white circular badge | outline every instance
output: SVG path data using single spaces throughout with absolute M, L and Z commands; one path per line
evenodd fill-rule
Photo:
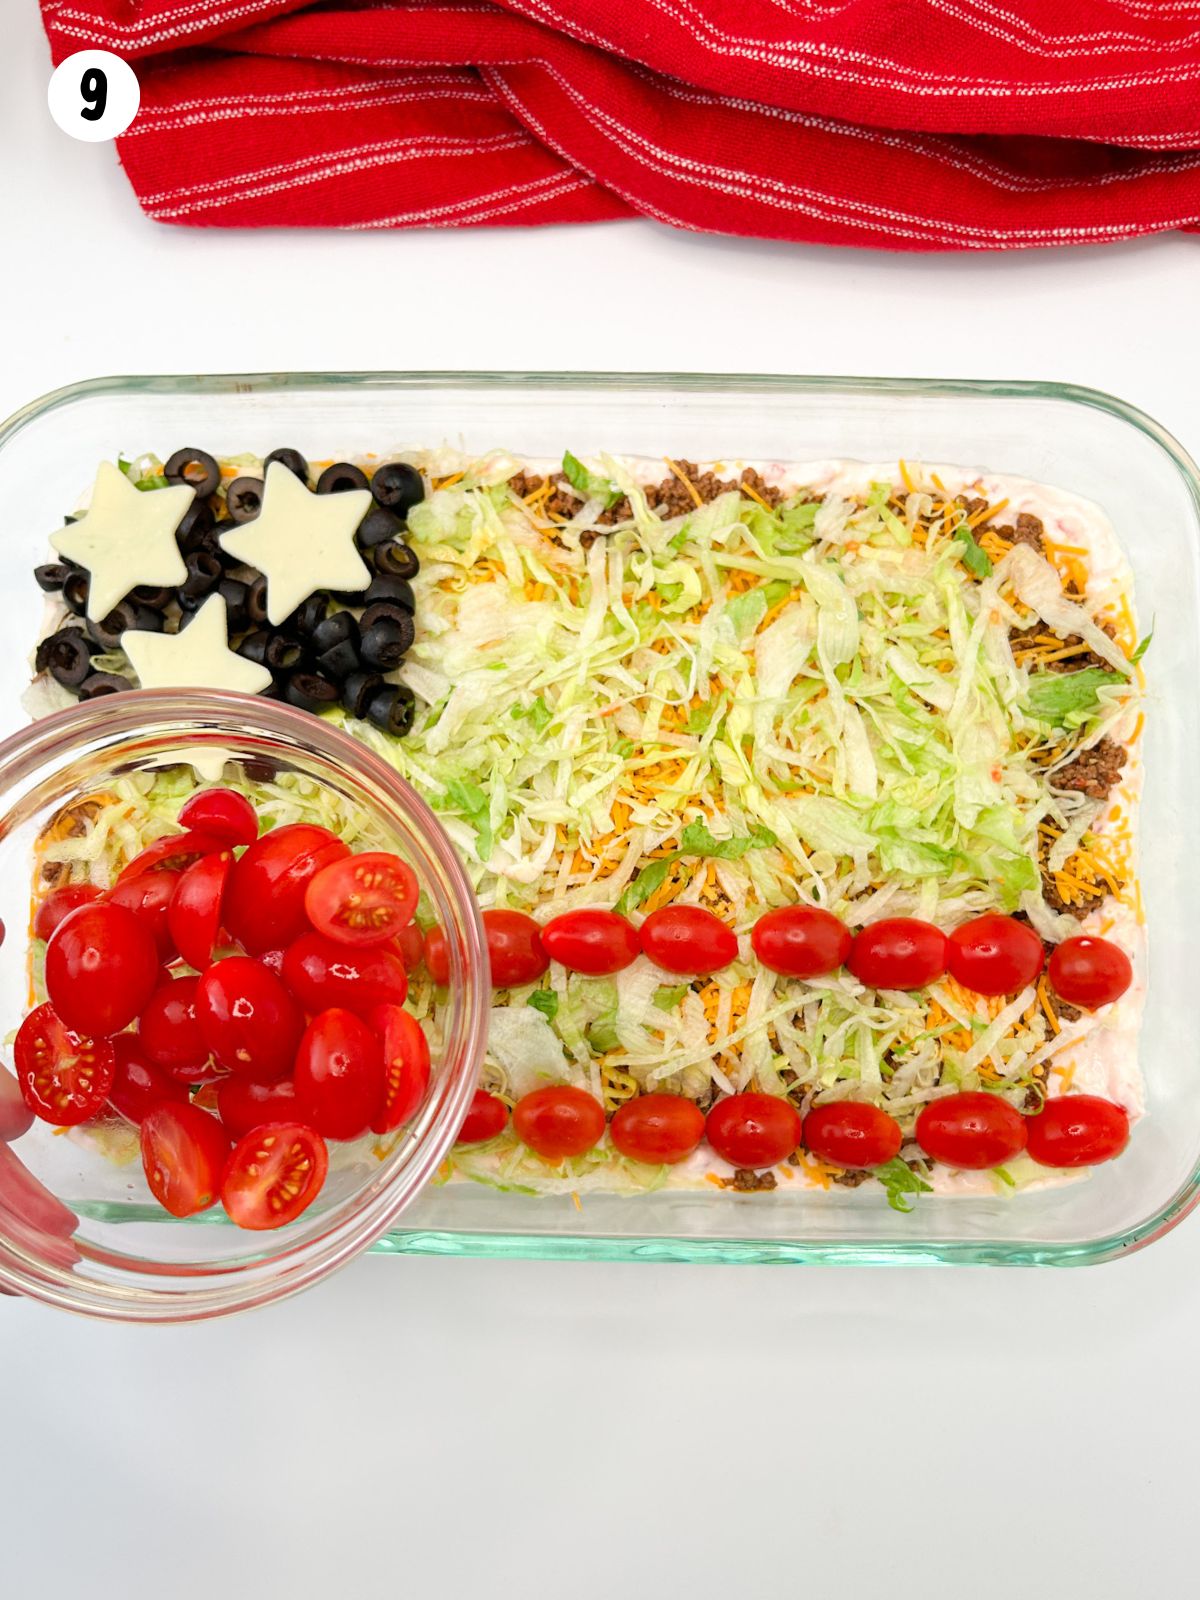
M 132 67 L 119 56 L 104 50 L 84 50 L 72 54 L 57 67 L 51 78 L 48 89 L 48 109 L 58 127 L 73 138 L 88 142 L 106 142 L 124 133 L 136 117 L 140 104 L 140 84 Z

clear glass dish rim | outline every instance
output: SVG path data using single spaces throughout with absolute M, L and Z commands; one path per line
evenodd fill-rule
M 1038 379 L 977 379 L 751 373 L 492 370 L 290 371 L 247 373 L 109 375 L 76 381 L 29 401 L 0 425 L 0 452 L 22 428 L 78 401 L 132 393 L 233 396 L 264 391 L 494 389 L 498 393 L 531 385 L 574 392 L 627 391 L 828 393 L 945 398 L 1054 400 L 1104 412 L 1142 433 L 1166 455 L 1200 517 L 1200 467 L 1172 434 L 1141 408 L 1093 386 Z M 1175 1195 L 1142 1223 L 1118 1233 L 1068 1243 L 1003 1243 L 914 1237 L 911 1241 L 872 1242 L 868 1237 L 801 1242 L 763 1239 L 720 1239 L 651 1233 L 616 1236 L 398 1228 L 374 1241 L 370 1253 L 479 1256 L 543 1259 L 745 1264 L 1070 1266 L 1097 1264 L 1126 1256 L 1162 1238 L 1200 1204 L 1200 1151 L 1195 1166 Z

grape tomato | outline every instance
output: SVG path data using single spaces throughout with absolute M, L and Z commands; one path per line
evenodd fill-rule
M 311 1014 L 337 1006 L 365 1014 L 373 1006 L 386 1003 L 402 1005 L 408 994 L 408 975 L 398 952 L 391 946 L 352 949 L 313 931 L 299 937 L 283 955 L 282 978 L 306 1012 Z
M 644 921 L 639 931 L 642 950 L 654 964 L 678 976 L 705 976 L 723 968 L 738 958 L 738 945 L 735 933 L 710 911 L 700 906 L 672 904 L 651 913 Z
M 220 839 L 227 846 L 242 846 L 252 844 L 258 836 L 257 819 L 253 805 L 245 795 L 229 789 L 213 789 L 198 792 L 189 797 L 180 811 L 179 820 L 183 827 Z
M 74 1126 L 87 1121 L 103 1108 L 112 1086 L 115 1068 L 114 1048 L 108 1040 L 85 1037 L 68 1027 L 48 1002 L 37 1007 L 21 1024 L 14 1043 L 14 1060 L 17 1079 L 27 1107 L 41 1119 L 59 1126 Z
M 1041 1165 L 1059 1168 L 1072 1168 L 1095 1165 L 1113 1159 L 1127 1147 L 1130 1135 L 1129 1116 L 1122 1107 L 1102 1097 L 1080 1093 L 1048 1099 L 1040 1112 L 1027 1118 L 1028 1155 Z
M 55 889 L 39 903 L 33 920 L 33 933 L 35 938 L 47 941 L 61 921 L 79 906 L 100 899 L 101 891 L 91 884 L 66 884 Z
M 411 867 L 396 855 L 383 852 L 361 852 L 324 866 L 307 884 L 304 902 L 306 913 L 315 930 L 338 942 L 353 946 L 374 946 L 390 942 L 411 922 L 419 896 L 417 878 Z
M 1013 917 L 995 913 L 989 913 L 972 919 L 954 930 L 949 937 L 948 959 L 950 973 L 963 987 L 986 996 L 1014 994 L 1035 982 L 1045 963 L 1042 940 L 1032 928 Z
M 594 1147 L 603 1136 L 606 1124 L 604 1109 L 595 1098 L 584 1090 L 568 1085 L 550 1085 L 532 1091 L 517 1102 L 513 1114 L 513 1127 L 519 1139 L 543 1159 L 554 1162 L 583 1154 Z
M 112 1040 L 115 1062 L 114 1075 L 108 1098 L 114 1109 L 132 1123 L 139 1124 L 155 1108 L 165 1103 L 186 1104 L 189 1098 L 187 1087 L 165 1072 L 148 1057 L 137 1035 L 125 1032 Z
M 159 960 L 165 962 L 174 958 L 177 954 L 170 927 L 169 912 L 182 872 L 174 867 L 162 867 L 118 882 L 104 897 L 107 902 L 128 909 L 145 924 L 154 937 Z
M 140 1143 L 143 1169 L 151 1191 L 162 1206 L 175 1217 L 188 1216 L 211 1207 L 217 1200 L 231 1142 L 218 1120 L 194 1105 L 163 1104 L 150 1111 L 141 1122 Z
M 132 911 L 104 900 L 76 908 L 56 928 L 46 949 L 45 984 L 50 1002 L 66 1027 L 89 1038 L 105 1038 L 124 1029 L 142 1010 L 160 975 L 158 953 L 152 932 Z
M 285 1122 L 297 1120 L 298 1114 L 294 1080 L 289 1077 L 263 1084 L 231 1073 L 219 1083 L 216 1090 L 216 1106 L 219 1117 L 235 1139 L 269 1122 Z
M 685 1159 L 699 1146 L 705 1131 L 705 1116 L 696 1104 L 683 1096 L 665 1093 L 650 1093 L 636 1096 L 618 1107 L 610 1126 L 611 1141 L 618 1151 L 629 1159 L 652 1165 L 675 1164 Z
M 509 1113 L 504 1101 L 482 1089 L 477 1089 L 459 1131 L 456 1143 L 462 1145 L 482 1143 L 497 1137 L 507 1125 Z
M 192 862 L 225 847 L 223 840 L 211 834 L 189 830 L 160 838 L 129 861 L 118 874 L 117 884 L 146 873 L 168 868 L 181 870 Z
M 776 1166 L 794 1152 L 801 1140 L 801 1117 L 791 1102 L 779 1096 L 750 1091 L 729 1096 L 713 1105 L 706 1118 L 706 1135 L 709 1143 L 719 1156 L 736 1168 L 760 1170 Z
M 1129 957 L 1120 947 L 1105 938 L 1082 935 L 1066 939 L 1052 950 L 1047 974 L 1054 992 L 1066 1002 L 1090 1010 L 1115 1002 L 1127 991 L 1133 981 L 1133 970 Z
M 903 1142 L 900 1124 L 882 1108 L 868 1102 L 842 1101 L 812 1107 L 803 1123 L 802 1136 L 805 1147 L 819 1159 L 844 1168 L 857 1169 L 868 1168 L 884 1164 L 897 1156 Z
M 795 905 L 768 910 L 755 924 L 751 932 L 751 945 L 760 962 L 771 971 L 804 980 L 829 973 L 846 963 L 853 941 L 849 928 L 831 913 L 822 908 L 804 905 Z
M 328 829 L 312 824 L 287 824 L 268 831 L 251 844 L 233 868 L 227 888 L 224 915 L 229 933 L 251 956 L 292 942 L 308 928 L 304 897 L 309 883 L 323 867 L 350 856 L 349 847 Z
M 549 921 L 541 930 L 541 942 L 550 959 L 576 972 L 589 976 L 608 976 L 624 969 L 636 959 L 640 949 L 638 931 L 628 919 L 612 910 L 584 907 L 565 912 Z
M 264 1081 L 282 1076 L 291 1069 L 303 1028 L 303 1016 L 286 986 L 273 972 L 247 956 L 232 956 L 214 963 L 197 981 L 194 1000 L 195 1015 L 205 1043 L 221 1065 L 244 1076 Z
M 296 1054 L 294 1075 L 297 1103 L 303 1120 L 325 1137 L 347 1141 L 363 1134 L 384 1112 L 384 1071 L 381 1039 L 362 1018 L 341 1007 L 321 1012 L 307 1027 Z
M 383 1065 L 383 1099 L 381 1108 L 370 1124 L 372 1131 L 381 1135 L 394 1130 L 408 1121 L 423 1101 L 430 1082 L 431 1060 L 428 1042 L 421 1024 L 413 1015 L 397 1005 L 382 1005 L 371 1009 L 366 1020 L 380 1041 Z
M 210 965 L 220 934 L 225 890 L 235 862 L 231 850 L 227 849 L 207 856 L 192 864 L 181 874 L 168 908 L 168 926 L 173 943 L 185 961 L 200 972 Z
M 227 1162 L 221 1187 L 221 1201 L 228 1215 L 242 1229 L 265 1230 L 287 1225 L 301 1215 L 319 1195 L 328 1170 L 328 1153 L 324 1141 L 314 1129 L 299 1122 L 277 1122 L 257 1127 L 240 1138 Z
M 196 1069 L 207 1063 L 210 1052 L 196 1016 L 195 1003 L 198 978 L 185 975 L 172 978 L 153 992 L 138 1021 L 138 1037 L 144 1054 L 151 1063 L 186 1082 L 198 1081 L 193 1075 Z
M 539 924 L 524 912 L 495 907 L 482 912 L 492 986 L 499 988 L 519 987 L 535 982 L 549 967 L 549 958 L 542 944 Z M 427 942 L 427 965 L 429 960 Z
M 891 918 L 868 924 L 855 936 L 847 962 L 850 972 L 864 984 L 875 989 L 915 990 L 934 982 L 946 973 L 949 950 L 947 937 L 932 924 L 913 918 Z
M 1003 1164 L 1024 1150 L 1027 1141 L 1026 1118 L 998 1095 L 980 1091 L 964 1091 L 927 1104 L 917 1118 L 915 1133 L 917 1142 L 927 1155 L 948 1165 L 967 1170 L 983 1170 Z

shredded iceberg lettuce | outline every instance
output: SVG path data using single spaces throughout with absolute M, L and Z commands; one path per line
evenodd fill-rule
M 612 1108 L 636 1093 L 662 1088 L 701 1100 L 753 1085 L 808 1104 L 850 1096 L 882 1102 L 908 1128 L 923 1103 L 957 1087 L 987 1087 L 1014 1100 L 1043 1093 L 1051 1023 L 1036 993 L 993 1005 L 942 984 L 932 996 L 872 992 L 843 972 L 807 984 L 775 976 L 750 958 L 749 932 L 764 910 L 801 901 L 829 908 L 854 929 L 882 916 L 922 915 L 947 929 L 989 908 L 1022 913 L 1045 939 L 1076 930 L 1075 917 L 1042 897 L 1044 881 L 1078 881 L 1080 853 L 1090 850 L 1096 806 L 1055 786 L 1065 761 L 1116 727 L 1137 701 L 1139 656 L 1041 554 L 935 484 L 876 480 L 861 494 L 771 490 L 754 476 L 699 495 L 683 467 L 672 462 L 667 506 L 648 463 L 567 452 L 556 467 L 535 471 L 504 450 L 473 459 L 446 448 L 410 454 L 433 488 L 408 517 L 408 538 L 419 555 L 416 643 L 397 675 L 418 701 L 412 732 L 397 740 L 339 710 L 330 715 L 393 764 L 438 812 L 485 906 L 516 906 L 546 919 L 575 906 L 611 906 L 638 920 L 669 901 L 709 906 L 738 932 L 740 958 L 713 977 L 672 985 L 643 957 L 612 979 L 591 979 L 553 967 L 538 986 L 496 994 L 485 1077 L 510 1102 L 542 1082 L 580 1083 Z M 105 881 L 115 864 L 173 825 L 183 797 L 171 775 L 121 779 L 101 824 L 51 845 L 63 870 Z M 622 1162 L 607 1145 L 551 1174 L 508 1136 L 453 1158 L 462 1175 L 505 1189 L 651 1188 L 668 1177 Z M 329 813 L 336 800 L 292 775 L 254 790 L 278 821 L 320 819 L 350 838 L 355 819 Z M 925 1185 L 901 1160 L 881 1179 L 898 1207 Z M 1054 647 L 1068 637 L 1105 666 L 1063 671 Z M 438 992 L 418 978 L 412 1004 L 436 1029 Z M 148 457 L 128 468 L 135 482 L 156 465 Z M 1034 623 L 1047 632 L 1014 650 Z
M 793 495 L 774 504 L 735 489 L 668 516 L 655 511 L 636 463 L 566 455 L 561 476 L 524 476 L 519 496 L 474 463 L 440 453 L 437 470 L 453 477 L 411 514 L 409 535 L 420 556 L 418 640 L 401 675 L 419 699 L 413 732 L 398 742 L 355 725 L 429 799 L 461 851 L 484 904 L 527 908 L 543 920 L 573 906 L 613 906 L 637 920 L 669 900 L 709 905 L 743 936 L 741 959 L 711 978 L 673 987 L 642 957 L 613 981 L 549 974 L 541 994 L 499 995 L 488 1070 L 501 1093 L 539 1073 L 585 1083 L 612 1105 L 640 1090 L 669 1088 L 702 1099 L 752 1083 L 798 1099 L 867 1094 L 909 1120 L 926 1100 L 957 1085 L 990 1087 L 1018 1098 L 1038 1082 L 1030 1067 L 1049 1030 L 1035 996 L 1002 1012 L 964 1010 L 963 998 L 875 994 L 844 974 L 806 985 L 773 976 L 749 959 L 747 933 L 764 909 L 803 900 L 828 907 L 854 928 L 881 915 L 922 915 L 947 928 L 988 908 L 1029 914 L 1042 932 L 1072 923 L 1041 900 L 1045 828 L 1067 837 L 1056 862 L 1082 839 L 1047 775 L 1065 734 L 1083 743 L 1114 705 L 1133 702 L 1132 662 L 1040 553 L 996 535 L 941 494 L 878 481 L 863 497 Z M 1033 618 L 1082 638 L 1114 671 L 1073 675 L 1029 671 L 1014 655 L 1010 636 Z M 551 491 L 568 485 L 578 500 L 574 514 L 546 510 Z M 514 1068 L 513 1037 L 527 1059 Z

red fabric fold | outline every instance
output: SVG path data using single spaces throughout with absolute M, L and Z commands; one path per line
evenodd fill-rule
M 323 225 L 371 227 L 596 221 L 641 214 L 681 228 L 793 240 L 912 249 L 990 249 L 1103 241 L 1200 225 L 1200 0 L 593 0 L 323 0 L 40 0 L 55 58 L 100 45 L 138 62 L 143 109 L 118 148 L 145 212 L 161 221 L 204 226 Z

